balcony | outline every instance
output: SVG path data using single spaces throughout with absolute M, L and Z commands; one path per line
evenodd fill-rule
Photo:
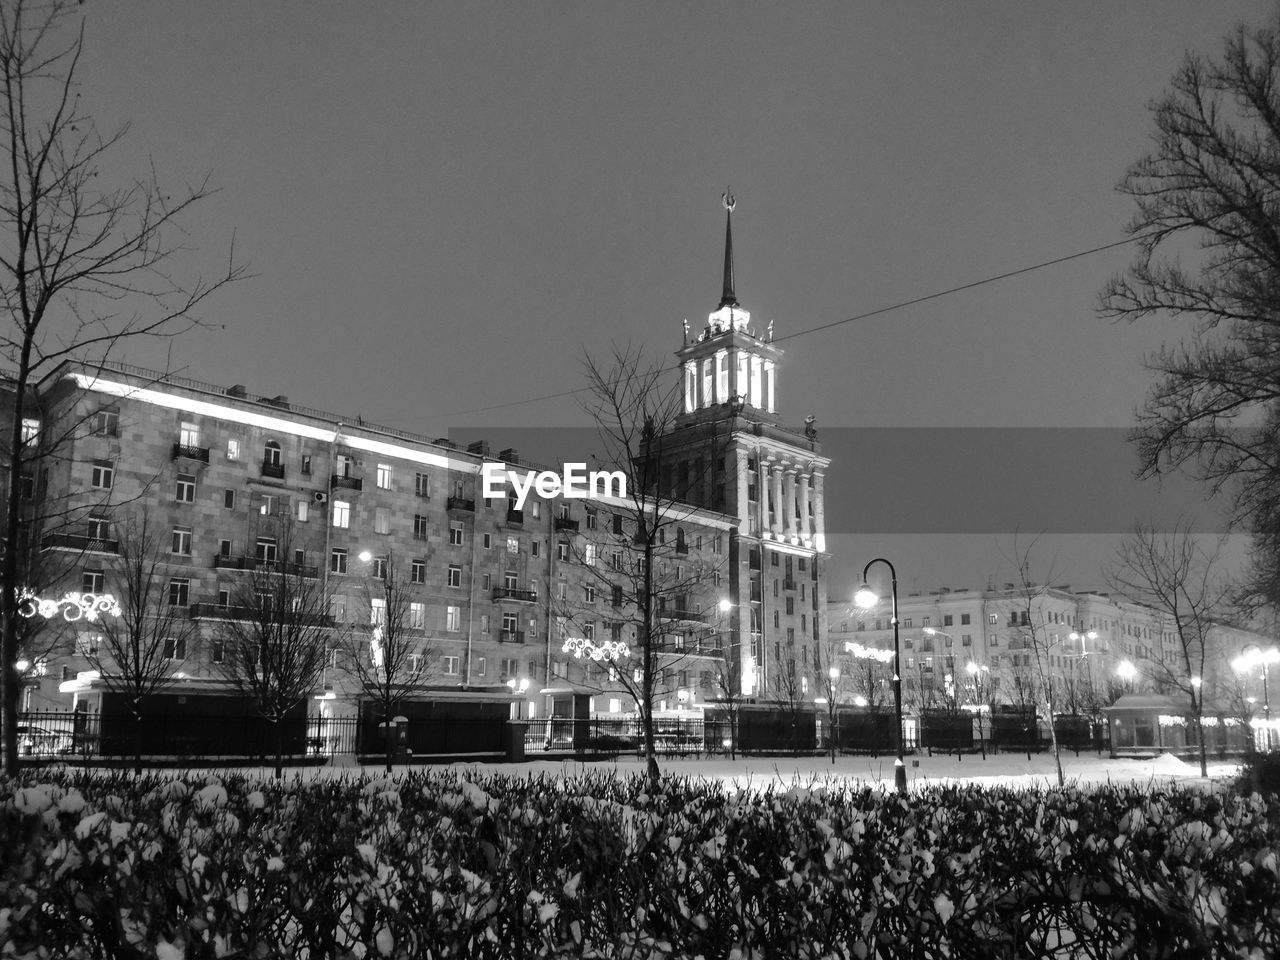
M 471 512 L 475 512 L 475 503 L 474 499 L 466 499 L 455 496 L 451 496 L 447 498 L 446 505 L 446 510 L 458 510 Z
M 661 615 L 669 619 L 673 619 L 697 623 L 706 623 L 707 619 L 706 614 L 699 612 L 690 610 L 673 608 L 661 612 Z
M 524 511 L 519 509 L 509 508 L 507 511 L 506 518 L 508 523 L 523 524 L 524 520 Z
M 179 443 L 174 443 L 172 447 L 171 460 L 186 459 L 198 461 L 207 464 L 209 460 L 209 448 Z
M 319 575 L 319 567 L 255 557 L 219 555 L 214 556 L 213 567 L 216 568 L 253 571 L 258 570 L 270 573 L 276 573 L 316 580 Z
M 518 643 L 523 644 L 525 635 L 523 631 L 513 630 L 502 630 L 499 635 L 499 642 L 504 643 Z
M 117 540 L 62 533 L 50 533 L 44 535 L 41 540 L 41 550 L 58 549 L 66 549 L 92 553 L 119 554 L 119 544 Z
M 510 601 L 532 603 L 537 601 L 537 593 L 531 590 L 508 587 L 498 587 L 494 588 L 492 597 L 494 601 Z
M 363 487 L 363 483 L 362 478 L 336 474 L 331 476 L 330 485 L 331 489 L 346 489 L 360 492 Z
M 283 464 L 273 463 L 264 461 L 261 465 L 261 477 L 283 480 L 285 477 L 285 468 Z
M 264 619 L 263 613 L 256 606 L 228 605 L 212 603 L 195 603 L 190 606 L 190 618 L 196 620 L 207 619 L 229 621 L 256 622 Z M 283 611 L 267 610 L 268 614 L 272 613 L 281 614 L 272 618 L 274 622 L 294 622 L 294 617 L 299 625 L 305 626 L 324 627 L 333 626 L 333 619 L 327 615 L 296 613 L 290 615 Z
M 579 521 L 566 517 L 556 517 L 554 520 L 554 529 L 557 531 L 565 531 L 578 532 L 580 527 Z
M 797 590 L 797 582 L 792 578 L 785 578 L 783 581 L 783 589 L 788 590 Z

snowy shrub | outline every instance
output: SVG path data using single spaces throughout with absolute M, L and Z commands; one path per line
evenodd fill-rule
M 395 780 L 288 782 L 35 773 L 0 785 L 0 958 L 77 956 L 238 957 L 699 957 L 703 958 L 965 956 L 1263 957 L 1280 955 L 1280 868 L 1276 853 L 1280 801 L 1126 789 L 1017 791 L 949 785 L 909 797 L 841 786 L 750 792 L 668 778 L 659 785 L 596 774 L 569 781 L 441 772 L 417 772 Z

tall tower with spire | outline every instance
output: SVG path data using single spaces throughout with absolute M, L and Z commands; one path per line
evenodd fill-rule
M 829 459 L 823 456 L 810 418 L 805 428 L 785 427 L 779 417 L 778 378 L 784 351 L 773 343 L 773 321 L 762 331 L 752 326 L 750 313 L 740 304 L 736 287 L 732 224 L 736 203 L 728 190 L 722 198 L 726 214 L 722 296 L 702 329 L 691 335 L 686 321 L 684 343 L 676 353 L 682 367 L 683 405 L 671 430 L 658 439 L 665 457 L 695 502 L 738 519 L 729 548 L 726 593 L 730 604 L 730 656 L 740 656 L 743 693 L 763 699 L 776 698 L 788 670 L 811 687 L 826 675 L 826 568 L 823 486 Z

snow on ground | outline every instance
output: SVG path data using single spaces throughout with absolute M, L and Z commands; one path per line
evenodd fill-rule
M 664 774 L 722 783 L 728 787 L 762 789 L 819 786 L 829 781 L 872 785 L 892 790 L 894 779 L 894 757 L 838 756 L 833 764 L 827 757 L 754 757 L 731 760 L 726 757 L 662 758 L 659 765 Z M 989 786 L 1037 787 L 1056 784 L 1053 755 L 1047 752 L 1027 754 L 949 755 L 906 757 L 909 784 L 915 787 L 958 782 Z M 1208 789 L 1234 777 L 1239 767 L 1234 763 L 1209 763 L 1209 782 L 1200 779 L 1198 763 L 1187 763 L 1169 754 L 1153 759 L 1111 758 L 1090 753 L 1062 755 L 1065 780 L 1087 787 L 1107 783 L 1159 787 L 1175 784 Z M 595 761 L 530 760 L 520 763 L 480 763 L 461 761 L 437 764 L 394 765 L 396 775 L 407 770 L 451 771 L 466 775 L 501 774 L 519 776 L 538 774 L 569 777 L 581 774 L 613 772 L 624 776 L 644 773 L 644 762 L 635 757 Z M 285 769 L 285 779 L 310 779 L 365 775 L 375 777 L 383 775 L 383 764 L 359 765 L 349 761 L 329 766 Z M 271 778 L 271 767 L 242 767 L 233 771 L 254 778 Z M 170 772 L 200 777 L 216 771 L 205 768 Z

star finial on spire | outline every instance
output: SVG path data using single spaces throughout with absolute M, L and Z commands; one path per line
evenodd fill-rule
M 728 186 L 722 197 L 722 202 L 726 212 L 726 233 L 723 284 L 722 299 L 720 303 L 720 307 L 730 306 L 735 307 L 739 306 L 734 287 L 734 268 L 731 226 L 732 213 L 736 206 L 736 202 Z

